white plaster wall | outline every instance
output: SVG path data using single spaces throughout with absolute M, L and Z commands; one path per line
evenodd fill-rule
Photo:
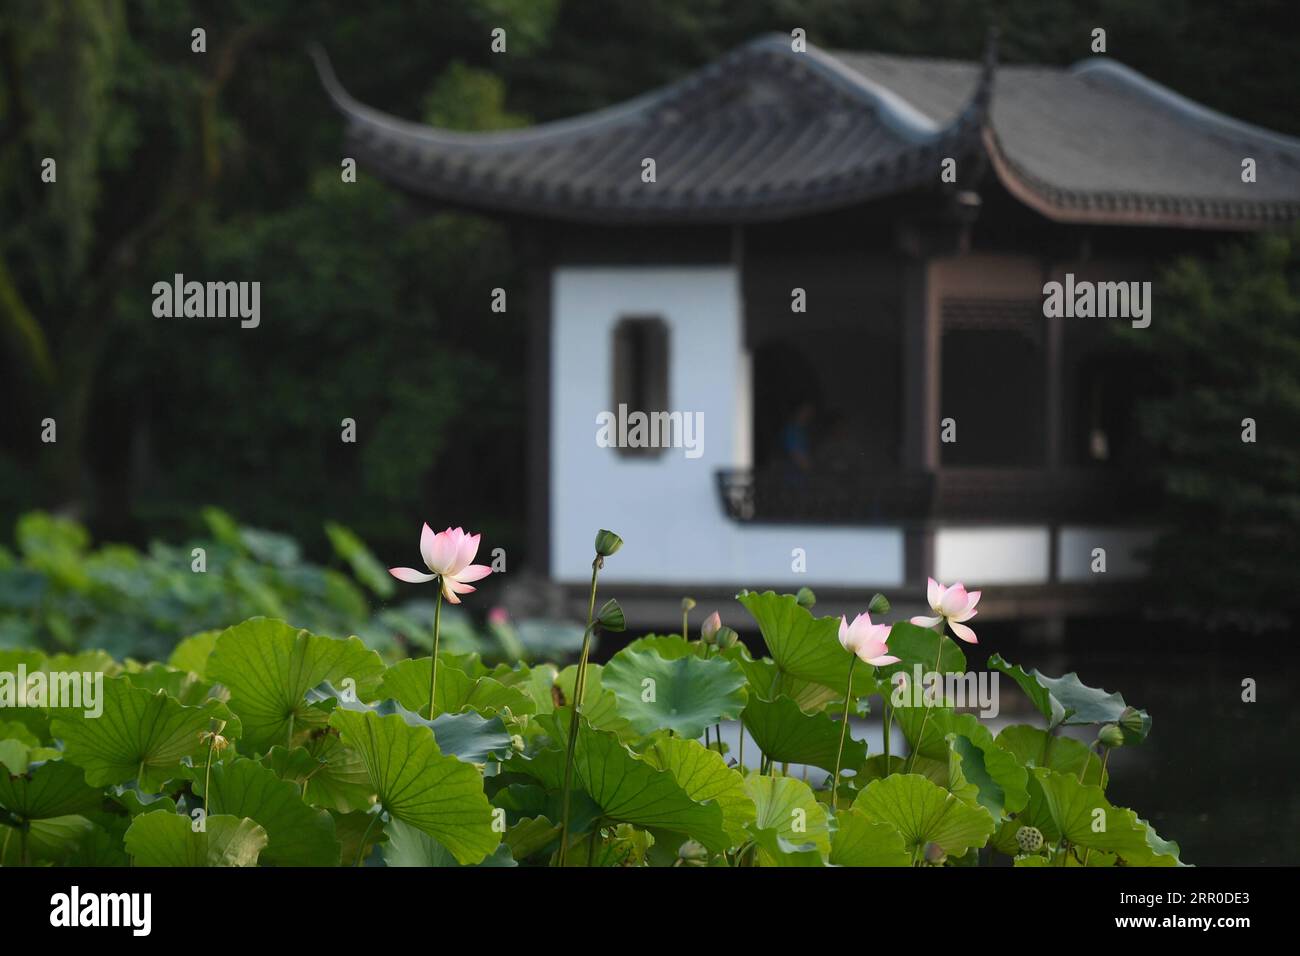
M 1050 531 L 1046 526 L 1017 527 L 941 528 L 936 530 L 934 543 L 935 577 L 946 585 L 959 581 L 974 587 L 995 584 L 1040 584 L 1048 581 L 1051 540 Z
M 1148 529 L 1089 527 L 1061 527 L 1058 539 L 1058 566 L 1061 579 L 1067 581 L 1103 581 L 1118 579 L 1130 579 L 1144 576 L 1148 566 L 1138 555 L 1139 551 L 1150 546 L 1156 534 Z M 1104 548 L 1106 553 L 1106 574 L 1096 574 L 1091 571 L 1092 551 L 1096 548 Z
M 553 284 L 551 451 L 551 576 L 566 583 L 589 580 L 593 535 L 602 526 L 622 535 L 626 546 L 601 574 L 604 580 L 657 584 L 721 584 L 756 588 L 786 586 L 897 586 L 903 583 L 903 535 L 897 527 L 880 529 L 751 525 L 732 521 L 723 512 L 714 477 L 715 469 L 749 465 L 749 357 L 743 352 L 740 296 L 736 270 L 729 267 L 577 267 L 556 269 Z M 597 415 L 612 409 L 611 333 L 618 318 L 629 315 L 659 315 L 669 325 L 669 411 L 703 412 L 703 455 L 689 460 L 682 449 L 668 449 L 653 459 L 628 458 L 596 445 Z M 806 552 L 806 574 L 791 570 L 795 547 Z

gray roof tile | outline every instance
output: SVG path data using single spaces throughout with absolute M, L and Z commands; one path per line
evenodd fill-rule
M 356 102 L 340 85 L 322 54 L 316 55 L 323 82 L 347 122 L 347 138 L 360 163 L 405 190 L 457 205 L 562 219 L 610 222 L 740 222 L 779 218 L 848 206 L 922 185 L 938 187 L 938 159 L 986 153 L 997 176 L 1018 198 L 1055 220 L 1249 228 L 1300 218 L 1300 142 L 1214 113 L 1103 57 L 1067 69 L 986 64 L 855 52 L 792 52 L 785 36 L 755 40 L 673 85 L 609 109 L 525 130 L 473 134 L 437 130 L 391 117 Z M 1249 155 L 1258 163 L 1258 182 L 1241 183 L 1241 160 Z M 641 160 L 655 158 L 657 182 L 641 182 Z

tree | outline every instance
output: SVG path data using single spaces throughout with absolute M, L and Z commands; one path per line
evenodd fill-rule
M 1159 605 L 1177 604 L 1219 617 L 1273 621 L 1300 610 L 1295 570 L 1300 566 L 1300 325 L 1300 229 L 1284 234 L 1267 234 L 1225 247 L 1212 263 L 1190 258 L 1174 263 L 1160 284 L 1155 316 L 1149 329 L 1126 329 L 1122 334 L 1149 357 L 1157 375 L 1160 397 L 1147 400 L 1138 411 L 1142 431 L 1160 452 L 1159 475 L 1170 524 L 1153 551 Z

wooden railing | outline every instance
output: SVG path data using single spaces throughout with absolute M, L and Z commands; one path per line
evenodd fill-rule
M 725 469 L 716 472 L 723 509 L 733 520 L 754 522 L 865 525 L 924 520 L 1045 522 L 1098 521 L 1129 521 L 1154 505 L 1152 490 L 1126 475 L 1099 470 L 1069 469 L 1054 471 L 1043 469 L 951 468 L 931 473 L 858 473 L 842 475 Z

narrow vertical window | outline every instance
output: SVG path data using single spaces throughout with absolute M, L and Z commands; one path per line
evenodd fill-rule
M 648 416 L 668 410 L 668 326 L 660 317 L 626 317 L 616 324 L 613 337 L 613 412 L 621 418 L 639 411 Z M 655 456 L 664 450 L 660 447 L 629 447 L 620 443 L 618 450 L 620 454 L 632 456 Z

